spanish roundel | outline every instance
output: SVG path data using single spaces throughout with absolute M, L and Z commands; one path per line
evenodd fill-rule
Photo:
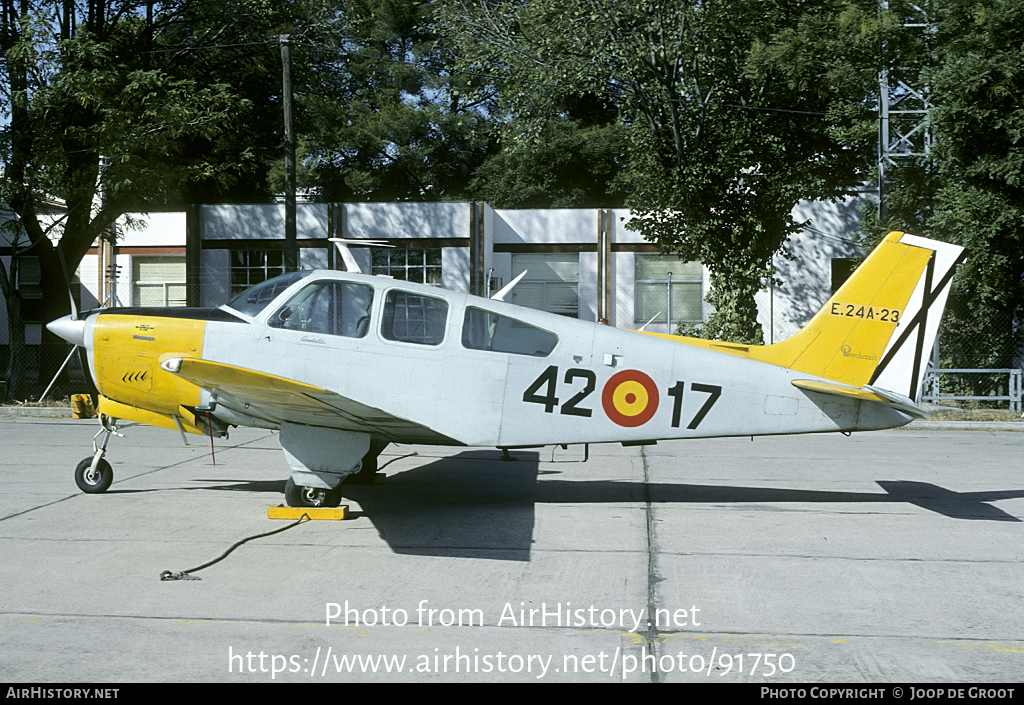
M 604 386 L 602 394 L 602 405 L 608 417 L 617 424 L 624 427 L 636 427 L 642 425 L 652 418 L 657 410 L 659 402 L 659 393 L 654 381 L 646 374 L 637 370 L 624 370 L 613 375 Z

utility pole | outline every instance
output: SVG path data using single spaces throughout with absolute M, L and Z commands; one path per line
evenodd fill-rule
M 882 69 L 879 75 L 880 90 L 879 111 L 878 168 L 879 192 L 879 217 L 882 222 L 888 220 L 887 196 L 886 189 L 890 167 L 898 166 L 898 162 L 929 156 L 933 138 L 929 119 L 930 103 L 928 87 L 921 84 L 921 66 L 913 67 L 899 66 L 902 74 L 914 73 L 915 68 L 917 75 L 912 78 L 913 86 L 901 78 L 892 79 L 886 66 L 887 58 L 883 44 Z M 911 3 L 909 12 L 900 20 L 900 26 L 905 30 L 916 30 L 922 33 L 922 40 L 928 42 L 928 36 L 936 31 L 927 13 L 928 5 L 922 1 L 921 6 Z M 879 7 L 882 12 L 888 11 L 888 0 L 881 0 Z
M 924 66 L 895 66 L 911 83 L 898 77 L 893 81 L 887 68 L 888 58 L 883 44 L 882 68 L 880 75 L 878 163 L 879 197 L 879 219 L 883 224 L 888 220 L 887 189 L 889 168 L 899 166 L 899 162 L 928 158 L 934 139 L 929 116 L 931 108 L 929 89 L 922 76 Z M 918 3 L 910 3 L 899 21 L 902 30 L 914 30 L 920 33 L 920 39 L 927 46 L 937 29 L 929 14 L 929 3 L 925 0 Z M 931 363 L 934 370 L 940 369 L 939 335 L 934 340 Z M 889 8 L 888 0 L 880 0 L 879 10 L 886 13 Z
M 285 132 L 285 233 L 284 272 L 293 272 L 298 270 L 298 252 L 296 222 L 296 148 L 293 121 L 293 96 L 292 92 L 290 35 L 282 34 L 280 38 L 282 63 L 282 86 Z

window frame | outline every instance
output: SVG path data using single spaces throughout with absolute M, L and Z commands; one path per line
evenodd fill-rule
M 284 251 L 279 248 L 245 248 L 241 249 L 230 249 L 230 299 L 234 299 L 237 295 L 258 284 L 286 273 L 284 266 Z M 253 265 L 250 261 L 250 255 L 262 256 L 262 264 Z M 272 254 L 281 260 L 280 265 L 269 263 Z M 239 274 L 244 274 L 245 283 L 236 282 Z M 235 260 L 236 255 L 243 260 L 244 264 L 236 265 Z M 251 275 L 255 272 L 263 272 L 258 278 Z
M 703 301 L 705 293 L 703 265 L 694 260 L 685 262 L 677 255 L 670 255 L 663 253 L 636 253 L 634 257 L 634 284 L 633 288 L 634 298 L 634 324 L 644 324 L 648 323 L 661 324 L 671 327 L 679 323 L 698 323 L 704 320 Z M 700 267 L 700 277 L 696 278 L 692 276 L 676 278 L 674 274 L 671 282 L 672 292 L 678 287 L 691 287 L 696 285 L 698 290 L 697 306 L 700 310 L 700 316 L 696 318 L 682 318 L 677 316 L 672 320 L 668 321 L 668 311 L 664 309 L 654 318 L 646 317 L 641 318 L 639 289 L 640 285 L 662 285 L 665 289 L 665 294 L 668 295 L 669 280 L 667 274 L 662 278 L 646 278 L 642 279 L 637 276 L 637 270 L 641 259 L 653 259 L 673 257 L 683 266 L 696 265 Z
M 384 248 L 372 248 L 370 274 L 389 277 L 399 281 L 405 281 L 439 288 L 443 286 L 443 247 L 424 247 Z M 417 264 L 409 264 L 410 256 L 414 253 L 422 253 L 422 261 Z M 422 278 L 419 280 L 409 277 L 410 272 L 420 272 Z M 403 257 L 404 263 L 400 264 L 393 261 L 401 253 Z M 436 275 L 436 281 L 430 281 L 430 274 Z M 430 262 L 436 256 L 436 265 Z M 382 258 L 387 260 L 381 263 Z
M 377 290 L 368 283 L 339 279 L 317 279 L 306 283 L 301 287 L 269 316 L 267 320 L 268 327 L 278 330 L 313 335 L 320 335 L 358 340 L 366 337 L 372 325 L 374 300 Z M 308 307 L 311 314 L 316 314 L 316 298 L 322 295 L 325 289 L 339 287 L 344 289 L 340 301 L 344 301 L 345 294 L 344 287 L 350 287 L 362 289 L 369 293 L 369 299 L 365 312 L 355 321 L 356 334 L 350 335 L 345 333 L 319 329 L 315 327 L 288 326 L 291 316 L 282 320 L 281 315 L 286 309 L 293 308 L 297 311 L 304 307 Z M 336 312 L 334 318 L 328 317 L 324 318 L 323 323 L 344 321 Z M 360 331 L 359 323 L 364 317 L 368 323 Z M 336 306 L 339 300 L 336 293 L 331 303 Z M 311 315 L 305 322 L 313 322 L 317 320 Z M 299 298 L 303 299 L 300 303 L 293 305 Z
M 479 306 L 467 305 L 464 309 L 462 322 L 461 339 L 462 347 L 467 350 L 519 355 L 530 357 L 544 358 L 549 357 L 559 343 L 559 338 L 554 332 L 512 316 L 505 315 Z M 471 345 L 468 339 L 471 328 L 470 318 L 475 313 L 479 313 L 507 321 L 514 325 L 526 326 L 532 330 L 550 337 L 553 341 L 545 352 L 536 352 L 532 353 L 509 349 L 494 349 L 494 344 L 497 337 L 497 326 L 491 333 L 488 340 L 490 347 L 480 347 Z M 494 326 L 498 325 L 499 321 L 495 321 Z
M 395 286 L 384 291 L 380 307 L 380 320 L 377 329 L 381 339 L 387 342 L 405 344 L 428 348 L 437 348 L 445 344 L 449 337 L 449 333 L 452 304 L 448 299 L 441 296 L 435 296 Z M 404 338 L 395 336 L 395 312 L 398 303 L 392 303 L 392 298 L 399 295 L 410 296 L 429 301 L 438 302 L 444 306 L 444 315 L 440 338 L 435 342 L 416 340 L 412 336 Z M 430 325 L 430 313 L 425 311 L 424 317 L 422 322 L 425 328 Z M 415 321 L 406 315 L 406 326 Z M 385 326 L 390 326 L 390 335 L 385 331 Z M 429 337 L 424 333 L 423 338 Z M 410 309 L 407 305 L 406 312 Z
M 524 252 L 512 254 L 511 263 L 511 274 L 512 280 L 525 269 L 527 274 L 512 291 L 511 301 L 513 304 L 573 319 L 580 319 L 580 252 Z M 523 265 L 522 259 L 517 262 L 517 258 L 522 258 L 534 257 L 544 259 L 553 259 L 562 256 L 567 263 L 571 261 L 575 267 L 575 279 L 560 279 L 531 277 L 531 268 Z M 570 286 L 574 291 L 575 311 L 571 313 L 554 310 L 549 305 L 549 285 L 560 286 Z M 526 289 L 525 285 L 541 285 L 543 299 L 541 307 L 534 307 L 522 302 L 520 297 Z
M 187 268 L 185 255 L 132 255 L 131 264 L 132 305 L 139 307 L 187 307 Z M 184 276 L 179 280 L 158 280 L 146 281 L 141 278 L 140 266 L 144 264 L 154 264 L 159 262 L 180 265 Z M 142 303 L 141 289 L 155 289 L 159 287 L 162 292 L 162 303 L 156 304 L 146 304 Z M 169 296 L 169 287 L 181 287 L 182 291 L 181 297 L 177 299 L 181 303 L 171 303 Z

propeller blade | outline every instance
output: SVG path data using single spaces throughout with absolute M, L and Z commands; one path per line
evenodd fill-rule
M 77 321 L 79 318 L 79 314 L 73 295 L 70 284 L 70 280 L 66 263 L 61 246 L 59 241 L 56 247 L 61 265 L 70 302 L 72 319 Z

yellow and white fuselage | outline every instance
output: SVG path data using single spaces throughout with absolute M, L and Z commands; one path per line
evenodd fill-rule
M 296 484 L 332 488 L 356 468 L 371 446 L 390 442 L 507 447 L 600 442 L 638 443 L 680 438 L 868 430 L 900 426 L 921 412 L 915 404 L 960 247 L 894 232 L 881 244 L 803 330 L 788 340 L 772 346 L 746 346 L 622 330 L 451 291 L 380 277 L 329 271 L 296 273 L 259 285 L 218 309 L 108 309 L 90 313 L 84 322 L 65 319 L 51 324 L 66 337 L 85 346 L 101 398 L 99 411 L 108 416 L 199 434 L 241 424 L 278 429 Z

